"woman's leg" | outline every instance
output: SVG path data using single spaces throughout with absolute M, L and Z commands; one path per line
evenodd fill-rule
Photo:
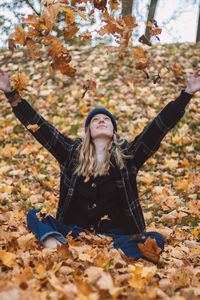
M 47 241 L 46 246 L 48 247 L 48 243 L 50 247 L 50 244 L 54 245 L 55 248 L 56 244 L 56 240 L 63 244 L 67 244 L 67 242 L 65 238 L 65 231 L 67 235 L 67 229 L 63 226 L 62 230 L 60 232 L 58 224 L 55 223 L 59 222 L 52 217 L 50 216 L 45 217 L 45 215 L 40 213 L 40 210 L 34 210 L 36 209 L 29 211 L 27 217 L 27 223 L 30 230 L 35 234 L 36 238 L 38 238 L 40 242 L 44 242 L 48 237 L 49 242 L 49 244 Z M 39 214 L 39 219 L 37 215 L 37 214 Z M 49 237 L 52 237 L 51 240 Z M 53 242 L 54 239 L 54 243 Z
M 149 237 L 156 240 L 156 242 L 159 248 L 163 251 L 164 247 L 164 238 L 160 233 L 156 232 L 143 232 L 143 233 L 132 235 L 119 235 L 114 234 L 109 235 L 113 237 L 114 247 L 118 249 L 119 248 L 122 250 L 127 257 L 132 257 L 136 259 L 138 259 L 144 257 L 144 256 L 138 246 L 139 243 L 145 244 L 144 243 L 148 238 Z

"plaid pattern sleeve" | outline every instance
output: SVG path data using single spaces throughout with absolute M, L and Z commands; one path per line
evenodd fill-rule
M 151 121 L 135 139 L 134 141 L 128 144 L 128 152 L 133 155 L 134 164 L 137 168 L 139 170 L 146 160 L 152 155 L 156 152 L 159 147 L 162 140 L 170 129 L 174 127 L 184 114 L 186 105 L 193 96 L 183 91 L 182 91 L 179 97 L 174 101 L 172 101 L 166 105 L 164 109 Z
M 21 122 L 38 141 L 55 157 L 60 164 L 62 164 L 68 159 L 67 154 L 71 152 L 72 147 L 73 149 L 74 141 L 66 137 L 62 134 L 53 126 L 44 119 L 40 114 L 35 111 L 27 101 L 23 99 L 17 106 L 13 107 L 13 111 L 16 116 Z M 38 125 L 38 130 L 34 131 L 26 127 L 29 125 Z

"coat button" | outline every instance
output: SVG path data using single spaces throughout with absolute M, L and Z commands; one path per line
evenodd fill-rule
M 92 187 L 95 188 L 96 186 L 96 184 L 94 183 L 92 183 Z
M 90 225 L 90 230 L 93 231 L 94 229 L 94 225 Z
M 92 206 L 92 208 L 96 208 L 97 204 L 96 206 L 96 203 L 93 203 Z

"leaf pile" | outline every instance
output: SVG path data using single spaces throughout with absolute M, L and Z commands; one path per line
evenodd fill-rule
M 112 242 L 109 238 L 83 233 L 74 241 L 69 233 L 67 237 L 68 245 L 59 246 L 55 249 L 44 249 L 28 229 L 26 223 L 26 214 L 33 207 L 55 216 L 59 190 L 59 166 L 49 153 L 30 135 L 16 119 L 3 94 L 0 95 L 0 225 L 0 299 L 39 299 L 43 300 L 58 299 L 161 299 L 200 299 L 200 238 L 199 207 L 200 139 L 199 125 L 200 117 L 200 94 L 196 93 L 186 110 L 185 115 L 179 123 L 166 137 L 156 154 L 150 158 L 138 174 L 138 185 L 148 231 L 154 230 L 163 234 L 166 241 L 165 250 L 161 255 L 151 240 L 149 246 L 158 254 L 158 264 L 142 259 L 136 261 L 129 259 L 120 250 L 112 249 Z M 4 69 L 14 76 L 18 73 L 29 78 L 23 96 L 50 122 L 64 134 L 72 138 L 83 136 L 85 119 L 89 111 L 95 107 L 104 107 L 110 110 L 116 117 L 120 134 L 125 138 L 132 140 L 142 129 L 169 101 L 174 99 L 187 84 L 187 79 L 199 65 L 200 44 L 185 44 L 176 45 L 155 45 L 145 54 L 139 47 L 126 49 L 132 54 L 139 56 L 141 60 L 147 58 L 150 62 L 145 73 L 136 67 L 136 61 L 129 55 L 122 62 L 116 53 L 106 53 L 101 47 L 75 46 L 69 48 L 74 58 L 74 68 L 80 66 L 76 78 L 71 78 L 60 72 L 49 74 L 48 69 L 48 58 L 37 64 L 30 62 L 25 51 L 16 51 L 11 58 L 9 51 L 1 52 L 0 57 L 4 64 Z M 88 89 L 89 83 L 92 87 L 95 80 L 96 88 Z M 37 127 L 28 128 L 34 131 Z M 19 84 L 19 78 L 14 81 Z M 100 4 L 104 1 L 95 1 Z

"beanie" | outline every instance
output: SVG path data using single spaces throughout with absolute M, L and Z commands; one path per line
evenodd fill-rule
M 88 126 L 90 122 L 93 117 L 94 116 L 98 114 L 104 114 L 108 116 L 111 120 L 115 131 L 117 131 L 117 124 L 115 119 L 113 115 L 107 110 L 103 108 L 98 108 L 93 110 L 92 110 L 87 117 L 85 124 L 85 131 L 86 131 Z

